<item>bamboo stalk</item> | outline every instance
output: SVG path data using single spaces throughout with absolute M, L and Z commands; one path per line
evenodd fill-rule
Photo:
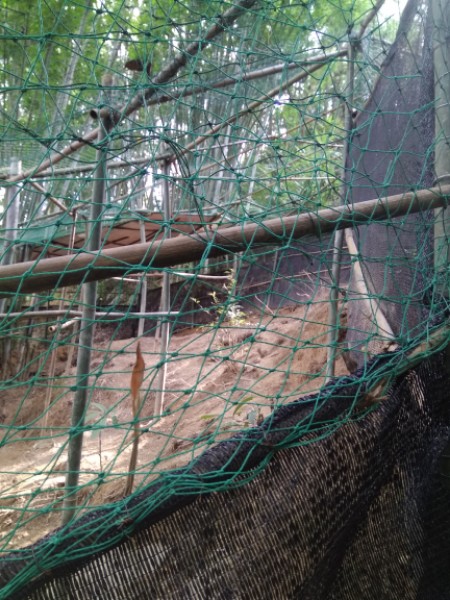
M 164 409 L 165 390 L 167 373 L 167 355 L 169 343 L 169 321 L 166 319 L 159 322 L 155 337 L 160 337 L 160 365 L 158 375 L 158 388 L 155 395 L 155 415 L 162 416 Z M 163 190 L 163 201 L 164 219 L 166 223 L 169 223 L 172 215 L 170 187 L 169 184 L 169 163 L 164 163 L 164 170 L 165 176 Z M 169 272 L 164 271 L 161 292 L 160 308 L 161 312 L 169 312 L 171 301 L 171 284 Z M 167 230 L 168 239 L 171 235 L 170 226 Z
M 50 333 L 54 333 L 59 330 L 60 331 L 72 326 L 73 326 L 80 321 L 80 318 L 75 318 L 65 322 L 50 326 L 49 327 L 48 329 Z
M 66 364 L 65 373 L 66 377 L 70 376 L 72 364 L 73 364 L 73 358 L 75 353 L 75 349 L 78 349 L 77 338 L 79 334 L 80 324 L 82 322 L 78 319 L 74 321 L 74 326 L 72 334 L 72 342 L 69 347 Z
M 139 284 L 140 284 L 139 294 L 140 302 L 140 310 L 143 314 L 146 310 L 147 304 L 147 295 L 148 291 L 147 278 L 144 272 L 139 278 L 134 280 L 130 278 L 127 279 Z M 138 333 L 137 331 L 138 338 L 142 337 L 144 333 L 145 322 L 145 318 L 140 318 L 138 322 Z M 146 243 L 146 238 L 145 225 L 143 221 L 140 221 L 139 225 L 140 227 L 140 239 L 141 243 Z
M 192 42 L 175 56 L 152 80 L 145 91 L 140 90 L 132 99 L 123 106 L 114 111 L 115 115 L 111 117 L 116 120 L 129 116 L 145 105 L 151 97 L 155 96 L 159 86 L 171 80 L 187 62 L 198 54 L 217 36 L 226 30 L 237 19 L 255 4 L 256 0 L 240 0 L 216 18 L 216 22 L 210 27 L 202 39 Z M 8 178 L 8 182 L 17 182 L 33 177 L 38 173 L 46 170 L 86 145 L 97 140 L 102 127 L 98 127 L 73 142 L 33 168 Z
M 343 245 L 343 234 L 342 230 L 338 230 L 334 233 L 333 248 L 333 260 L 331 268 L 331 279 L 329 313 L 329 322 L 327 356 L 326 375 L 327 381 L 331 379 L 335 374 L 337 347 L 340 325 L 340 320 L 338 312 L 339 300 L 339 293 L 341 273 L 341 261 Z M 346 192 L 347 188 L 346 173 L 346 169 L 353 127 L 353 120 L 352 115 L 354 91 L 354 82 L 356 49 L 357 45 L 351 37 L 352 33 L 349 31 L 348 56 L 347 79 L 348 94 L 345 103 L 345 128 L 346 134 L 343 147 L 342 160 L 342 180 L 340 186 L 340 192 L 341 200 L 346 203 Z
M 67 524 L 73 518 L 75 511 L 83 444 L 83 430 L 86 408 L 89 396 L 89 378 L 91 370 L 91 357 L 94 333 L 97 298 L 97 280 L 91 280 L 83 284 L 82 291 L 83 306 L 82 311 L 83 327 L 80 328 L 78 357 L 77 362 L 76 383 L 71 420 L 71 429 L 69 433 L 66 484 L 66 493 L 63 503 L 62 525 Z M 101 221 L 105 198 L 105 190 L 107 174 L 106 169 L 106 160 L 108 148 L 107 140 L 109 132 L 112 127 L 112 122 L 107 112 L 101 119 L 98 137 L 96 178 L 94 182 L 92 202 L 90 209 L 90 226 L 89 237 L 87 241 L 87 253 L 97 253 L 101 245 Z

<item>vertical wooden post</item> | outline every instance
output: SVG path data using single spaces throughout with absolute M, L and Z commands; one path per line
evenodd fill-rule
M 4 224 L 5 232 L 5 240 L 2 254 L 0 262 L 1 265 L 8 265 L 15 262 L 15 254 L 14 241 L 17 239 L 19 218 L 19 207 L 20 195 L 19 186 L 15 185 L 7 188 L 5 196 Z M 7 335 L 3 335 L 1 351 L 1 364 L 2 362 L 1 373 L 2 379 L 6 378 L 11 364 L 9 359 L 11 352 L 11 337 Z M 12 158 L 10 165 L 10 173 L 15 175 L 21 171 L 21 162 L 16 158 Z M 6 299 L 0 299 L 0 313 L 5 312 L 8 300 Z
M 19 216 L 19 202 L 20 194 L 18 185 L 16 185 L 6 188 L 4 218 L 5 240 L 0 265 L 7 265 L 13 263 L 14 249 L 13 243 L 17 239 Z M 11 175 L 21 172 L 21 162 L 16 158 L 11 158 L 10 171 Z
M 76 389 L 73 406 L 68 446 L 68 469 L 66 479 L 66 494 L 64 499 L 62 520 L 63 524 L 68 523 L 74 516 L 76 504 L 76 494 L 79 478 L 83 440 L 83 429 L 89 392 L 89 382 L 91 354 L 94 332 L 97 295 L 97 281 L 84 283 L 82 289 L 82 315 L 80 327 L 76 380 Z M 86 247 L 89 252 L 94 253 L 98 251 L 101 245 L 102 212 L 104 208 L 104 203 L 106 176 L 106 164 L 108 149 L 106 139 L 112 126 L 112 122 L 109 113 L 103 116 L 101 111 L 99 121 L 100 125 L 97 141 L 97 164 L 93 189 L 93 197 L 90 213 L 90 220 Z
M 159 367 L 158 388 L 155 404 L 155 413 L 160 416 L 164 413 L 164 401 L 167 370 L 167 353 L 169 341 L 169 325 L 168 316 L 160 320 L 158 331 L 160 338 L 160 360 L 161 366 Z M 166 239 L 171 236 L 171 229 L 170 221 L 172 216 L 169 180 L 169 164 L 167 161 L 164 165 L 163 207 L 164 221 L 166 225 Z M 169 313 L 170 309 L 171 300 L 170 279 L 170 274 L 164 270 L 162 283 L 161 296 L 160 311 Z
M 341 265 L 344 232 L 341 228 L 334 235 L 331 280 L 329 315 L 329 325 L 326 374 L 326 380 L 331 379 L 335 374 L 335 367 L 337 344 L 339 329 L 339 315 L 338 311 Z M 341 200 L 343 204 L 347 202 L 346 197 L 347 184 L 346 177 L 346 166 L 349 150 L 350 138 L 353 127 L 353 119 L 352 114 L 353 108 L 354 82 L 354 64 L 356 52 L 355 47 L 357 40 L 353 38 L 351 32 L 349 35 L 347 59 L 348 59 L 347 81 L 348 93 L 345 105 L 345 136 L 343 148 L 343 163 L 341 189 Z
M 147 282 L 147 276 L 146 272 L 144 272 L 141 279 L 139 295 L 140 295 L 140 312 L 145 314 L 147 303 L 147 291 L 148 287 Z M 146 237 L 145 222 L 141 220 L 139 223 L 140 231 L 140 239 L 141 243 L 147 242 Z M 138 320 L 138 338 L 142 337 L 144 332 L 145 318 L 143 317 Z

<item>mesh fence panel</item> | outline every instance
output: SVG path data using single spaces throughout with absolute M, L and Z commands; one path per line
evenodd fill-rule
M 3 222 L 0 232 L 0 533 L 0 598 L 380 598 L 448 598 L 448 588 L 448 364 L 447 182 L 440 143 L 445 140 L 446 68 L 437 43 L 450 21 L 445 3 L 411 0 L 398 8 L 371 0 L 330 2 L 208 1 L 81 5 L 68 0 L 23 8 L 3 3 L 0 198 Z

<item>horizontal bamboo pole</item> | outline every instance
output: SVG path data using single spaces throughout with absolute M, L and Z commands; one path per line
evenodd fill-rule
M 0 298 L 18 293 L 30 293 L 77 284 L 88 281 L 109 279 L 116 276 L 129 275 L 131 271 L 142 271 L 143 267 L 162 268 L 199 260 L 203 257 L 214 257 L 244 251 L 250 247 L 283 244 L 289 239 L 299 239 L 308 235 L 320 236 L 330 231 L 386 220 L 421 211 L 433 209 L 446 205 L 450 194 L 450 185 L 438 187 L 361 202 L 354 206 L 345 205 L 297 215 L 275 218 L 258 223 L 252 222 L 241 226 L 223 227 L 188 236 L 181 235 L 167 240 L 136 244 L 106 250 L 97 254 L 86 252 L 4 266 L 0 267 Z
M 0 319 L 7 318 L 16 320 L 25 320 L 44 319 L 61 316 L 66 318 L 69 317 L 77 319 L 81 319 L 83 315 L 82 311 L 74 310 L 55 309 L 53 310 L 31 311 L 20 312 L 0 313 Z M 135 319 L 148 318 L 162 318 L 179 315 L 180 311 L 158 312 L 130 312 L 112 311 L 108 312 L 104 311 L 95 311 L 95 319 L 107 320 L 110 319 L 112 320 L 125 317 L 128 319 L 137 318 Z

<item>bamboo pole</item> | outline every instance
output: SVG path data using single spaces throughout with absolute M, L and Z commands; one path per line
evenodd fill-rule
M 0 264 L 5 265 L 14 262 L 14 244 L 18 235 L 20 192 L 19 186 L 14 185 L 7 188 L 4 201 L 5 208 L 4 215 L 4 241 L 1 256 Z M 10 165 L 10 173 L 15 174 L 20 172 L 22 162 L 16 158 L 12 158 Z
M 71 373 L 71 369 L 76 347 L 77 349 L 77 336 L 79 335 L 80 323 L 80 319 L 75 319 L 74 322 L 72 334 L 72 342 L 69 347 L 67 358 L 65 371 L 64 376 L 69 377 Z
M 331 379 L 335 374 L 335 367 L 338 337 L 340 325 L 339 313 L 338 312 L 341 266 L 343 239 L 343 230 L 337 230 L 334 235 L 333 246 L 333 258 L 331 270 L 331 279 L 329 313 L 329 324 L 327 353 L 326 380 Z M 354 67 L 356 55 L 356 39 L 352 39 L 350 31 L 349 35 L 348 52 L 347 85 L 349 90 L 345 104 L 345 135 L 342 158 L 342 179 L 340 187 L 341 197 L 341 201 L 347 204 L 346 195 L 347 188 L 346 175 L 346 170 L 349 151 L 350 139 L 353 129 L 353 120 L 352 116 L 354 91 L 354 75 L 355 71 Z
M 4 204 L 5 208 L 3 217 L 4 227 L 4 239 L 3 248 L 0 248 L 0 265 L 8 265 L 15 262 L 17 254 L 14 243 L 17 238 L 18 233 L 20 194 L 20 190 L 19 186 L 15 185 L 10 187 L 6 190 Z M 2 336 L 0 355 L 2 364 L 0 368 L 2 380 L 6 379 L 10 366 L 10 360 L 12 345 L 11 336 L 6 333 Z M 13 157 L 10 164 L 10 173 L 17 173 L 21 168 L 21 162 L 17 158 Z M 7 299 L 0 299 L 0 313 L 7 309 L 8 303 Z
M 145 313 L 147 305 L 147 291 L 148 289 L 146 273 L 145 272 L 141 275 L 140 280 L 135 280 L 136 283 L 140 283 L 139 295 L 140 299 L 140 312 Z M 138 333 L 137 331 L 138 338 L 142 337 L 144 333 L 145 320 L 144 316 L 138 320 Z M 141 243 L 145 243 L 146 241 L 145 223 L 141 220 L 139 223 L 140 231 L 140 239 Z
M 51 342 L 51 348 L 48 374 L 47 377 L 47 384 L 44 403 L 44 417 L 40 419 L 41 424 L 40 436 L 43 437 L 47 433 L 50 408 L 54 389 L 55 379 L 56 363 L 58 350 L 60 337 L 59 330 L 56 330 Z
M 7 318 L 17 320 L 31 319 L 36 319 L 62 316 L 77 319 L 81 319 L 83 316 L 83 311 L 75 310 L 55 309 L 51 310 L 28 311 L 4 313 L 0 313 L 0 319 Z M 127 319 L 131 318 L 135 318 L 139 319 L 144 318 L 162 318 L 168 316 L 175 316 L 179 314 L 179 311 L 159 312 L 128 312 L 112 311 L 108 312 L 102 311 L 95 311 L 95 320 L 100 320 L 114 319 L 126 317 Z
M 89 392 L 89 382 L 91 355 L 94 331 L 97 296 L 97 283 L 95 279 L 83 284 L 82 296 L 83 304 L 82 315 L 83 325 L 80 329 L 76 379 L 76 389 L 74 399 L 68 445 L 68 469 L 65 488 L 66 493 L 63 504 L 62 525 L 66 524 L 72 520 L 75 511 L 83 442 L 83 429 Z M 107 136 L 113 124 L 107 112 L 101 116 L 97 144 L 97 165 L 93 190 L 93 198 L 91 206 L 89 236 L 87 245 L 89 254 L 98 252 L 101 245 L 101 224 L 104 201 L 107 174 L 106 169 L 106 161 L 108 149 Z
M 205 256 L 221 256 L 261 246 L 284 244 L 287 239 L 300 239 L 308 235 L 321 236 L 332 231 L 393 218 L 446 206 L 450 197 L 450 185 L 446 185 L 362 202 L 353 207 L 345 205 L 294 215 L 249 223 L 242 226 L 222 227 L 199 234 L 185 236 L 181 235 L 165 241 L 154 241 L 105 250 L 101 252 L 85 252 L 72 255 L 44 259 L 0 267 L 0 297 L 5 297 L 18 293 L 30 293 L 70 285 L 75 285 L 85 281 L 103 280 L 129 273 L 133 264 L 140 273 L 144 267 L 163 268 L 198 260 Z
M 47 429 L 48 425 L 49 412 L 54 388 L 54 383 L 56 368 L 56 362 L 61 330 L 67 327 L 69 322 L 65 323 L 59 322 L 56 326 L 50 327 L 49 326 L 48 331 L 55 334 L 54 338 L 51 345 L 52 348 L 48 374 L 47 378 L 48 382 L 44 407 L 45 405 L 45 417 L 41 431 L 41 436 L 42 438 Z M 76 231 L 77 211 L 72 211 L 72 216 L 73 220 L 68 251 L 67 254 L 73 252 Z M 64 306 L 64 290 L 58 302 L 58 309 L 62 310 Z
M 54 325 L 48 327 L 49 332 L 52 333 L 66 329 L 75 325 L 82 319 L 78 318 L 75 318 L 70 320 Z
M 169 322 L 166 318 L 159 323 L 156 337 L 160 335 L 160 364 L 158 376 L 158 387 L 155 399 L 155 412 L 158 416 L 162 416 L 164 409 L 165 390 L 167 373 L 167 356 L 169 341 Z M 171 230 L 169 224 L 172 215 L 169 179 L 169 164 L 167 161 L 164 166 L 163 207 L 164 215 L 164 219 L 167 229 L 167 234 L 170 240 Z M 164 271 L 161 292 L 161 297 L 160 310 L 166 312 L 170 312 L 171 296 L 171 289 L 170 274 L 166 271 Z

